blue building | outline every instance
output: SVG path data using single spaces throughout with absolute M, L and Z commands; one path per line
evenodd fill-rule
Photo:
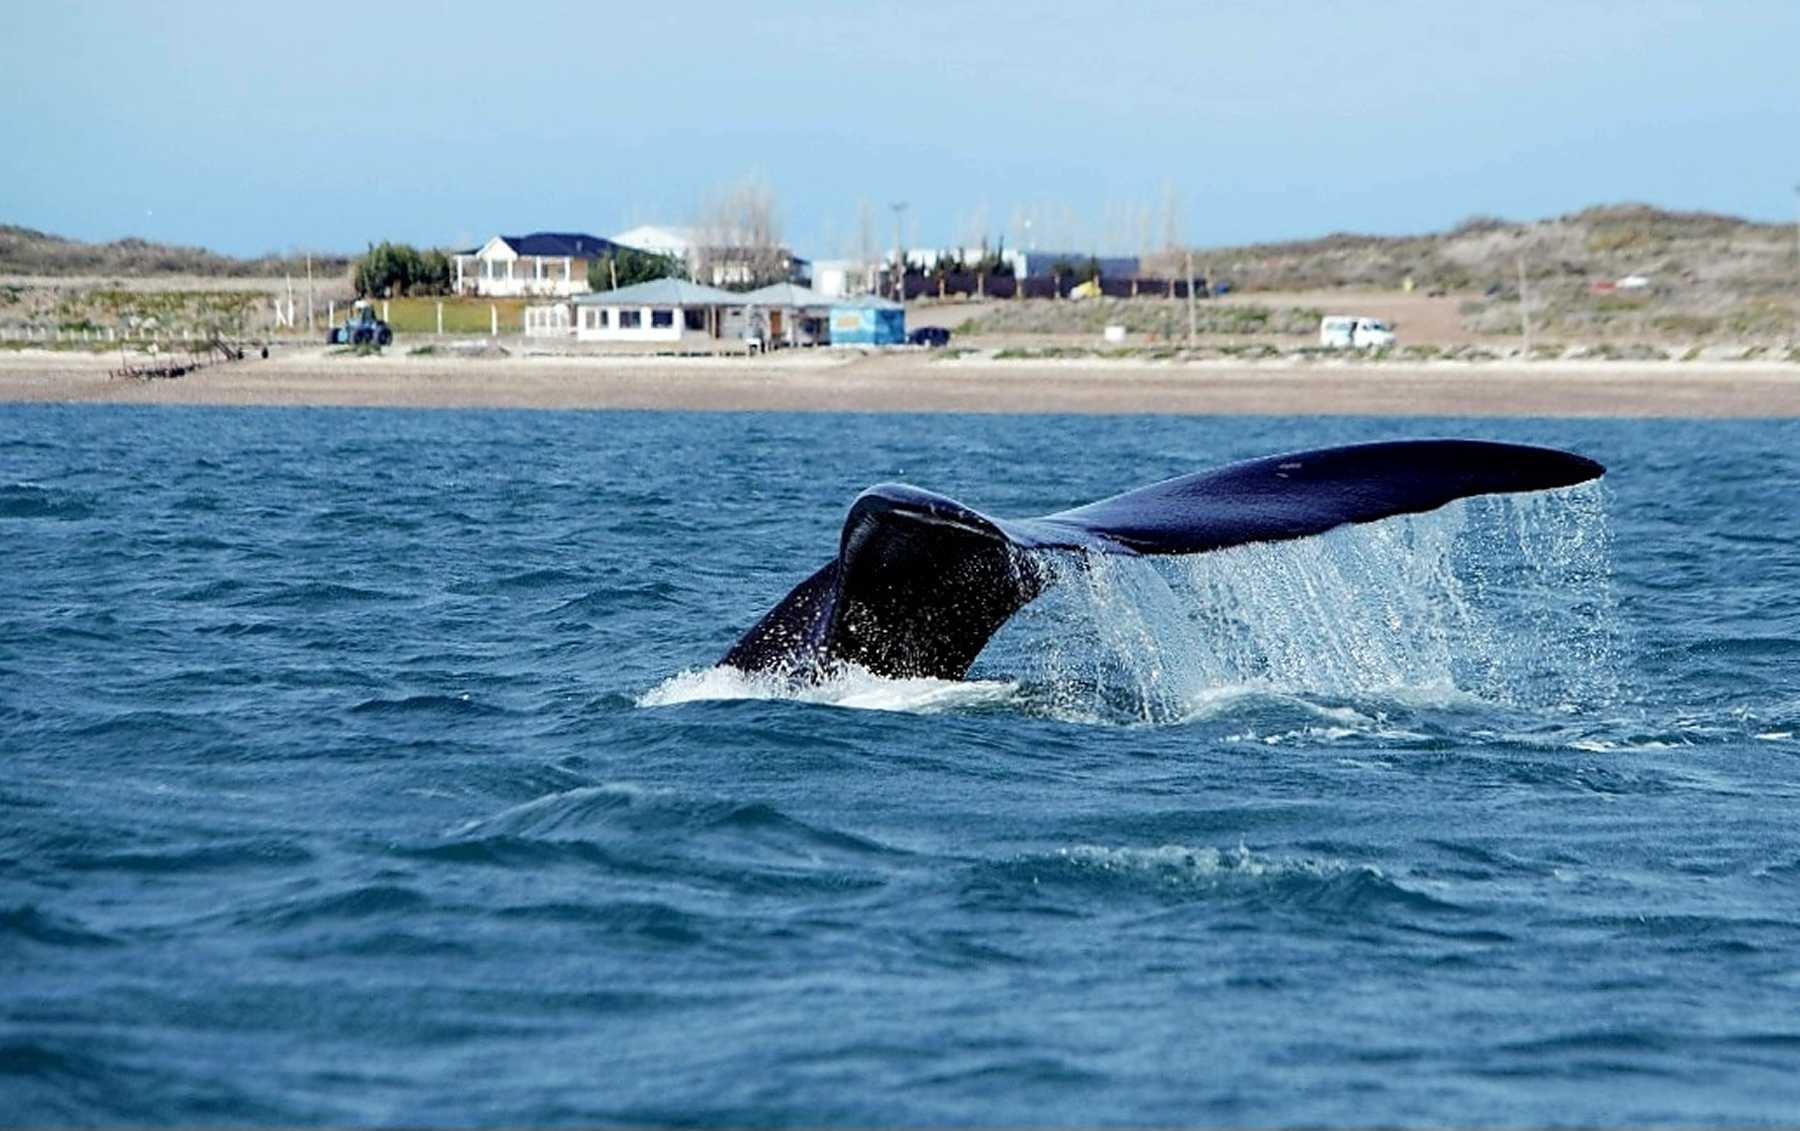
M 874 295 L 860 295 L 833 300 L 830 308 L 829 337 L 831 346 L 858 345 L 893 345 L 906 343 L 905 308 L 901 303 Z

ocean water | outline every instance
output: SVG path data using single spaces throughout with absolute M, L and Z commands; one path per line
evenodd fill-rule
M 1795 422 L 1334 420 L 277 410 L 0 406 L 0 1116 L 4 1124 L 409 1125 L 1791 1124 L 1800 1118 L 1800 433 Z M 1001 515 L 1037 514 L 1227 460 L 1304 447 L 1424 434 L 1474 436 L 1567 446 L 1610 466 L 1601 485 L 1452 507 L 1300 542 L 1162 562 L 1056 559 L 1057 585 L 996 637 L 966 684 L 846 677 L 798 692 L 713 668 L 734 638 L 831 553 L 845 506 L 869 482 L 906 479 Z

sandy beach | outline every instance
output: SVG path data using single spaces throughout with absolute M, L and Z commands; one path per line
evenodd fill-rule
M 760 359 L 621 356 L 343 356 L 313 347 L 284 347 L 269 359 L 212 365 L 177 379 L 146 380 L 109 377 L 119 354 L 23 350 L 0 354 L 0 401 L 176 404 L 776 411 L 1698 417 L 1800 417 L 1800 365 L 1753 362 L 1347 362 L 1282 359 L 1266 361 L 1006 360 L 978 357 L 942 358 L 920 353 L 849 355 L 813 350 Z

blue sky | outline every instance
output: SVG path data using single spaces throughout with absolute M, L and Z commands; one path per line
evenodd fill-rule
M 854 250 L 862 201 L 874 209 L 879 240 L 893 240 L 892 201 L 906 200 L 907 243 L 944 244 L 980 229 L 1018 241 L 1029 217 L 1037 244 L 1131 245 L 1174 186 L 1185 240 L 1207 245 L 1352 231 L 1411 232 L 1443 228 L 1475 213 L 1530 219 L 1622 199 L 1792 221 L 1800 160 L 1800 2 L 1438 3 L 1068 4 L 626 3 L 609 0 L 312 6 L 189 2 L 46 2 L 14 5 L 0 56 L 0 133 L 9 165 L 0 182 L 0 219 L 91 240 L 133 235 L 242 253 L 309 248 L 357 251 L 371 239 L 469 245 L 497 231 L 584 230 L 605 236 L 634 222 L 690 222 L 706 193 L 755 175 L 775 192 L 786 234 L 801 253 L 825 258 Z

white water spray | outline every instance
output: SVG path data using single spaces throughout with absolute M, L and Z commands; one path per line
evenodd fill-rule
M 1591 484 L 1567 490 L 1464 500 L 1430 513 L 1341 528 L 1318 537 L 1185 556 L 1135 559 L 1093 554 L 1049 557 L 1056 584 L 994 639 L 977 670 L 1019 673 L 1056 714 L 1074 718 L 1169 722 L 1204 711 L 1227 689 L 1339 698 L 1442 702 L 1469 696 L 1496 703 L 1551 706 L 1606 702 L 1617 695 L 1616 624 L 1610 588 L 1610 554 L 1601 487 Z

